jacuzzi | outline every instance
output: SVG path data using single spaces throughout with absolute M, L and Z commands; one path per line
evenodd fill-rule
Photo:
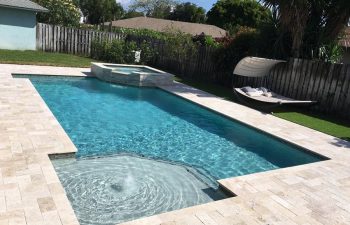
M 157 86 L 170 85 L 173 83 L 173 79 L 174 75 L 165 72 L 160 70 L 158 70 L 148 66 L 138 65 L 111 64 L 105 63 L 92 63 L 91 68 L 91 73 L 101 80 L 113 83 L 129 85 L 138 86 L 145 86 L 150 87 Z

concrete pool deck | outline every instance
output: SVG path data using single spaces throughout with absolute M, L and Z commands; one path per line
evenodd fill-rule
M 220 184 L 237 195 L 236 197 L 153 216 L 125 223 L 124 225 L 173 224 L 216 224 L 220 225 L 235 224 L 350 224 L 350 143 L 310 129 L 217 97 L 182 84 L 177 83 L 171 86 L 165 86 L 161 88 L 251 126 L 330 158 L 326 161 L 221 180 Z M 0 64 L 0 225 L 31 224 L 29 225 L 55 224 L 70 225 L 79 224 L 62 186 L 47 155 L 76 152 L 76 148 L 28 79 L 20 79 L 12 78 L 11 74 L 35 74 L 81 76 L 87 76 L 90 69 L 55 67 L 12 65 Z

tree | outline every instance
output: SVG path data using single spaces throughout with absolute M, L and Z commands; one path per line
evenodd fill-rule
M 141 17 L 145 15 L 141 12 L 133 11 L 134 10 L 130 10 L 124 14 L 123 18 L 126 19 L 128 18 Z
M 81 15 L 79 9 L 74 3 L 72 0 L 34 0 L 35 2 L 48 9 L 50 11 L 46 13 L 38 13 L 37 19 L 39 23 L 40 22 L 58 25 L 69 26 L 78 26 L 80 21 L 80 17 Z
M 206 18 L 205 12 L 205 8 L 199 7 L 195 4 L 189 2 L 185 2 L 187 3 L 178 4 L 170 14 L 168 18 L 168 19 L 180 21 L 198 23 L 204 23 Z
M 219 0 L 207 14 L 207 23 L 229 30 L 237 28 L 239 26 L 245 26 L 249 27 L 256 28 L 261 24 L 268 21 L 271 17 L 271 13 L 269 9 L 267 9 L 254 0 Z
M 129 8 L 133 11 L 139 11 L 145 13 L 143 14 L 150 17 L 161 18 L 167 18 L 170 14 L 172 10 L 176 5 L 176 0 L 134 0 L 134 1 L 130 6 Z
M 80 0 L 72 0 L 72 2 L 73 2 L 75 6 L 79 7 Z
M 296 0 L 292 1 L 286 0 L 265 0 L 264 3 L 268 8 L 272 9 L 273 13 L 278 21 L 283 31 L 287 33 L 291 36 L 292 44 L 291 48 L 292 56 L 297 57 L 305 56 L 312 57 L 318 54 L 321 48 L 325 46 L 334 45 L 342 31 L 349 21 L 350 13 L 350 0 Z
M 87 17 L 87 22 L 93 24 L 98 24 L 109 21 L 121 19 L 125 13 L 123 8 L 120 3 L 118 3 L 114 0 L 80 0 L 79 4 L 82 11 L 85 17 Z

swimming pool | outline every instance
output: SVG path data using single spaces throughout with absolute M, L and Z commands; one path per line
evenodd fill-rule
M 209 179 L 220 179 L 320 161 L 321 157 L 302 150 L 234 121 L 157 88 L 141 88 L 109 84 L 94 78 L 78 78 L 30 76 L 31 81 L 72 140 L 78 149 L 77 158 L 89 160 L 92 156 L 105 156 L 123 154 L 132 154 L 151 159 L 156 159 L 171 162 L 178 165 L 183 165 L 194 169 Z M 67 178 L 61 174 L 64 168 L 58 173 L 61 180 Z M 68 195 L 74 191 L 65 185 Z

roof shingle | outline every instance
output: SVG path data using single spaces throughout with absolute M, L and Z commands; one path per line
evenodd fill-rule
M 19 9 L 27 10 L 39 12 L 47 12 L 49 11 L 45 8 L 29 0 L 0 0 L 0 7 L 18 8 Z
M 218 38 L 226 36 L 226 31 L 220 28 L 213 25 L 193 23 L 179 21 L 175 21 L 155 18 L 143 17 L 136 17 L 134 18 L 112 21 L 112 26 L 125 28 L 142 29 L 147 29 L 162 32 L 166 31 L 168 29 L 176 29 L 181 31 L 187 33 L 194 35 L 198 35 L 203 32 L 207 35 L 209 35 L 215 38 Z M 110 23 L 106 23 L 107 26 Z

